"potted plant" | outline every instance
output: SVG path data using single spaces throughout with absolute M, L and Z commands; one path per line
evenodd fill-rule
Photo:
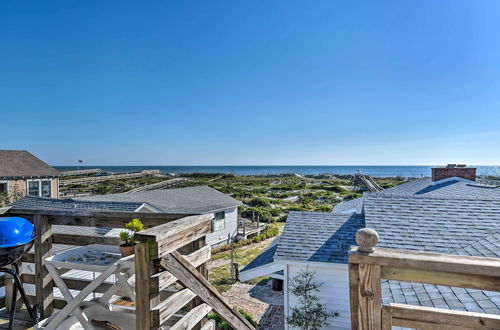
M 135 244 L 134 237 L 134 233 L 144 230 L 144 226 L 139 218 L 135 218 L 124 226 L 127 230 L 120 232 L 119 237 L 124 243 L 119 246 L 122 257 L 126 257 L 134 254 Z

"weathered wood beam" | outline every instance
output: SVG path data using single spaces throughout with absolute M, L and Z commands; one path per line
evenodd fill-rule
M 204 303 L 196 307 L 191 310 L 180 320 L 172 326 L 169 330 L 189 330 L 194 328 L 198 323 L 200 321 L 212 310 L 212 307 Z
M 125 223 L 135 218 L 140 218 L 146 228 L 148 228 L 164 224 L 169 221 L 176 220 L 188 216 L 185 214 L 176 214 L 132 212 L 95 211 L 89 210 L 63 210 L 59 209 L 53 210 L 11 209 L 7 211 L 7 215 L 14 215 L 28 217 L 35 215 L 43 215 L 47 217 L 50 224 L 98 227 L 115 228 L 119 228 L 123 227 Z
M 392 325 L 410 328 L 427 329 L 500 329 L 500 315 L 479 313 L 460 311 L 456 311 L 444 309 L 400 304 L 389 304 L 392 311 Z
M 190 290 L 186 288 L 175 293 L 163 301 L 161 303 L 151 310 L 151 314 L 152 322 L 153 327 L 158 327 L 180 310 L 183 307 L 196 297 L 196 294 Z
M 84 246 L 92 244 L 113 245 L 115 246 L 121 244 L 122 242 L 119 237 L 99 236 L 93 236 L 72 234 L 68 234 L 54 233 L 53 236 L 53 244 L 76 245 L 80 246 Z
M 359 301 L 358 297 L 359 285 L 359 272 L 357 264 L 349 264 L 349 293 L 350 297 L 351 325 L 351 330 L 358 330 L 358 311 Z
M 192 266 L 181 254 L 176 251 L 173 251 L 160 260 L 160 265 L 177 278 L 183 284 L 196 294 L 201 299 L 223 318 L 227 322 L 234 328 L 240 330 L 252 330 L 255 328 L 238 312 L 233 310 L 232 308 L 222 296 L 197 269 Z
M 155 260 L 159 257 L 157 256 L 158 247 L 156 242 L 145 242 L 136 244 L 135 249 L 135 279 L 136 301 L 136 330 L 144 330 L 155 329 L 152 322 L 151 311 L 160 301 L 159 277 L 152 277 L 156 272 Z
M 197 216 L 191 216 L 180 219 L 149 229 L 144 230 L 135 234 L 134 236 L 136 240 L 147 242 L 154 242 L 158 244 L 158 253 L 160 257 L 170 252 L 178 249 L 193 241 L 205 236 L 211 232 L 213 215 L 199 215 Z
M 381 271 L 379 265 L 374 265 L 358 264 L 358 271 L 359 280 L 358 285 L 358 310 L 357 314 L 359 327 L 360 330 L 381 330 L 381 312 L 382 314 L 381 305 Z
M 500 269 L 500 259 L 496 258 L 476 257 L 456 255 L 451 255 L 434 253 L 383 249 L 378 248 L 373 252 L 369 254 L 359 252 L 356 248 L 352 248 L 349 254 L 349 262 L 355 264 L 369 264 L 399 268 L 408 268 L 466 274 L 492 276 L 499 276 L 498 269 Z
M 188 255 L 184 256 L 194 267 L 198 267 L 208 261 L 211 257 L 211 247 L 207 245 L 200 249 Z M 160 290 L 163 290 L 177 281 L 177 278 L 167 271 L 163 271 L 151 276 L 154 277 L 159 277 L 159 282 Z
M 500 288 L 500 271 L 497 270 L 498 274 L 494 276 L 467 274 L 446 271 L 424 270 L 418 269 L 381 266 L 382 278 L 390 280 L 397 280 L 411 282 L 423 283 L 475 289 L 483 290 L 496 291 Z
M 41 307 L 43 316 L 47 317 L 53 313 L 53 281 L 48 271 L 45 266 L 45 258 L 46 258 L 52 255 L 52 236 L 45 235 L 46 232 L 51 232 L 51 226 L 48 221 L 47 217 L 40 214 L 33 215 L 33 219 L 35 226 L 36 236 L 34 245 L 35 249 L 35 254 L 34 259 L 36 275 L 35 280 L 36 303 Z

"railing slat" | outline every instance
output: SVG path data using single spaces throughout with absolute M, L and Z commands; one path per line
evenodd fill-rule
M 186 288 L 173 294 L 162 302 L 151 311 L 152 315 L 152 323 L 154 327 L 158 327 L 171 317 L 183 307 L 196 297 L 196 294 L 190 290 Z
M 419 325 L 415 328 L 424 329 L 476 329 L 500 329 L 500 315 L 487 314 L 443 309 L 401 304 L 390 304 L 393 316 L 393 326 L 412 327 Z
M 475 289 L 484 290 L 495 291 L 500 288 L 500 276 L 489 276 L 481 275 L 465 274 L 450 272 L 404 268 L 388 267 L 382 266 L 382 278 L 390 280 L 397 280 L 411 282 L 423 283 Z
M 171 327 L 170 330 L 189 330 L 194 328 L 198 322 L 202 320 L 212 309 L 211 307 L 204 303 L 196 307 L 191 310 L 180 320 Z
M 456 255 L 452 255 L 424 252 L 394 250 L 378 248 L 375 251 L 369 254 L 359 252 L 355 249 L 351 250 L 349 254 L 349 262 L 357 264 L 371 264 L 383 266 L 402 268 L 411 268 L 415 269 L 451 272 L 466 274 L 494 276 L 498 276 L 498 269 L 500 269 L 500 259 L 496 258 L 476 257 Z
M 99 236 L 77 235 L 73 234 L 69 234 L 53 233 L 53 244 L 75 245 L 82 246 L 93 244 L 112 245 L 118 245 L 123 242 L 118 238 L 120 237 Z
M 161 259 L 161 266 L 178 278 L 180 282 L 198 295 L 198 297 L 211 307 L 227 322 L 234 328 L 241 330 L 254 330 L 253 326 L 239 313 L 234 311 L 217 290 L 178 252 L 174 251 Z

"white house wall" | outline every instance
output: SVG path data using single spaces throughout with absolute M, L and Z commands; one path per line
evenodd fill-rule
M 300 270 L 305 269 L 307 264 L 310 270 L 316 272 L 315 277 L 317 282 L 323 283 L 317 295 L 321 303 L 326 305 L 329 312 L 338 312 L 340 316 L 329 319 L 329 325 L 323 329 L 333 330 L 334 329 L 351 329 L 350 310 L 349 291 L 348 270 L 347 265 L 339 264 L 317 263 L 302 264 L 299 263 L 295 264 L 287 264 L 285 274 L 286 282 L 284 283 L 285 303 L 285 312 L 288 316 L 292 307 L 298 305 L 298 298 L 291 293 L 289 287 L 291 279 L 298 274 Z M 294 329 L 287 326 L 286 329 Z
M 225 243 L 229 243 L 236 235 L 238 223 L 238 216 L 237 207 L 233 207 L 235 208 L 230 208 L 225 210 L 225 228 L 219 230 L 206 236 L 207 244 L 211 245 L 215 245 Z

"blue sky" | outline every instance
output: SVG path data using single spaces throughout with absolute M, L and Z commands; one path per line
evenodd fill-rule
M 74 165 L 79 158 L 88 165 L 281 164 L 438 164 L 461 162 L 472 164 L 500 164 L 500 26 L 498 1 L 171 1 L 36 1 L 0 1 L 0 108 L 3 133 L 0 143 L 2 149 L 27 149 L 53 165 Z

